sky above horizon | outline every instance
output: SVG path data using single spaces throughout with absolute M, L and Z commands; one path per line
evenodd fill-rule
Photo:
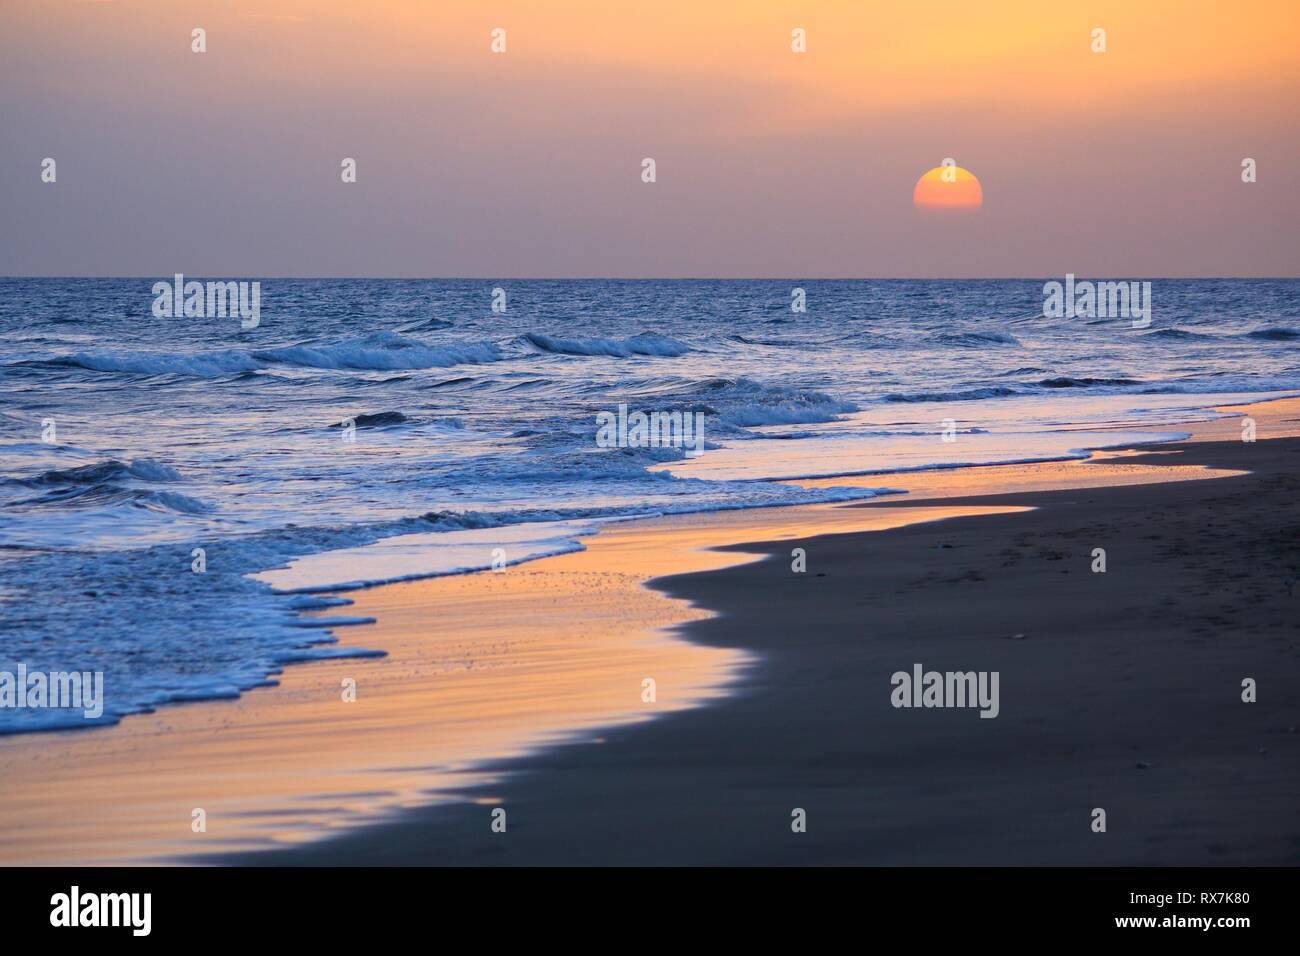
M 1300 4 L 1293 0 L 1101 2 L 990 0 L 978 4 L 660 0 L 645 2 L 418 0 L 0 0 L 0 275 L 622 277 L 1294 276 L 1300 274 L 1300 192 L 1293 171 L 1300 149 Z M 912 205 L 915 182 L 948 156 L 979 178 L 984 205 L 975 212 L 923 212 Z M 206 53 L 190 52 L 193 28 L 206 30 Z M 341 181 L 341 160 L 356 159 L 356 182 Z M 1257 182 L 1242 182 L 1242 159 L 1256 160 Z M 56 182 L 41 182 L 44 158 L 56 160 Z M 806 30 L 806 53 L 792 52 L 793 29 Z M 1106 30 L 1106 53 L 1092 52 L 1094 28 Z M 655 182 L 642 181 L 643 158 L 655 159 Z M 491 51 L 496 27 L 505 29 L 505 53 Z

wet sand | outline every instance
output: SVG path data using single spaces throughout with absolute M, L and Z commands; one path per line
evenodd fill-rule
M 487 574 L 404 583 L 356 593 L 347 613 L 377 617 L 377 625 L 340 630 L 340 640 L 388 650 L 388 658 L 289 668 L 279 685 L 233 701 L 169 708 L 104 731 L 1 739 L 0 862 L 116 862 L 166 858 L 263 863 L 1035 863 L 1294 862 L 1300 853 L 1299 673 L 1295 597 L 1300 528 L 1295 499 L 1296 402 L 1259 407 L 1260 442 L 1209 441 L 1229 432 L 1223 422 L 1197 428 L 1197 441 L 1082 461 L 907 475 L 912 494 L 867 503 L 687 516 L 614 525 L 587 541 L 587 550 Z M 972 710 L 896 710 L 889 705 L 890 674 L 919 662 L 939 670 L 999 670 L 1001 714 L 984 721 Z M 1241 677 L 1260 679 L 1260 702 L 1240 702 Z M 1092 547 L 1107 548 L 1108 572 L 1090 573 Z M 1107 808 L 1108 832 L 1090 832 L 1092 808 Z M 191 833 L 192 808 L 206 809 L 207 833 Z M 807 833 L 790 832 L 793 809 L 807 810 Z M 357 701 L 341 700 L 342 678 L 357 680 Z M 495 807 L 506 809 L 506 833 L 490 828 Z M 806 551 L 807 571 L 791 570 L 793 548 Z

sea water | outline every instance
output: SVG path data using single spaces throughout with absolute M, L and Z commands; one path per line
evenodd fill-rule
M 153 286 L 165 276 L 124 279 L 0 279 L 0 669 L 103 671 L 106 700 L 98 720 L 59 710 L 0 710 L 0 733 L 103 723 L 168 702 L 230 696 L 267 682 L 285 663 L 378 651 L 335 647 L 331 628 L 296 628 L 298 610 L 324 605 L 313 591 L 428 575 L 492 570 L 576 548 L 604 522 L 640 515 L 853 500 L 874 494 L 863 487 L 799 488 L 779 478 L 879 473 L 878 492 L 906 491 L 909 470 L 1081 456 L 1090 448 L 1181 438 L 1177 426 L 1213 403 L 1300 389 L 1300 282 L 1293 280 L 1166 280 L 1152 282 L 1150 325 L 1139 329 L 1125 319 L 1045 316 L 1042 281 L 723 281 L 304 280 L 260 277 L 260 320 L 155 315 Z M 600 421 L 620 410 L 680 413 L 703 423 L 703 452 L 596 441 Z

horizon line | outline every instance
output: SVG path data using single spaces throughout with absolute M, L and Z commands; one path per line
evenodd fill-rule
M 998 276 L 661 276 L 607 276 L 603 275 L 571 276 L 371 275 L 303 275 L 199 272 L 187 274 L 207 278 L 236 275 L 245 280 L 334 281 L 421 281 L 572 282 L 602 281 L 621 282 L 731 282 L 754 281 L 851 282 L 924 281 L 965 282 L 1032 281 L 1057 278 L 1061 275 L 1072 275 L 1086 279 L 1096 276 L 1117 281 L 1287 281 L 1300 279 L 1300 275 L 1123 275 L 1096 273 L 1066 273 L 1047 275 Z M 175 276 L 177 272 L 140 274 L 22 275 L 0 274 L 0 281 L 29 280 L 158 279 L 160 275 Z

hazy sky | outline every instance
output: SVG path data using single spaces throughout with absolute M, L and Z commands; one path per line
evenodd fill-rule
M 0 0 L 0 275 L 414 276 L 717 276 L 736 277 L 1300 275 L 1300 1 L 1121 0 L 1112 3 L 1053 0 L 769 2 L 761 0 L 109 0 Z M 911 204 L 915 180 L 948 156 L 980 178 L 985 204 L 976 214 L 919 213 Z M 357 183 L 340 182 L 342 158 L 357 159 Z M 1241 182 L 1242 158 L 1257 160 L 1258 182 Z M 207 53 L 191 53 L 192 28 L 206 29 Z M 57 160 L 57 183 L 41 183 L 43 158 Z M 791 52 L 791 30 L 807 30 L 807 53 Z M 642 158 L 656 159 L 657 182 L 641 182 Z M 493 27 L 506 29 L 506 53 L 491 52 Z M 1091 52 L 1093 28 L 1106 29 L 1106 53 Z

